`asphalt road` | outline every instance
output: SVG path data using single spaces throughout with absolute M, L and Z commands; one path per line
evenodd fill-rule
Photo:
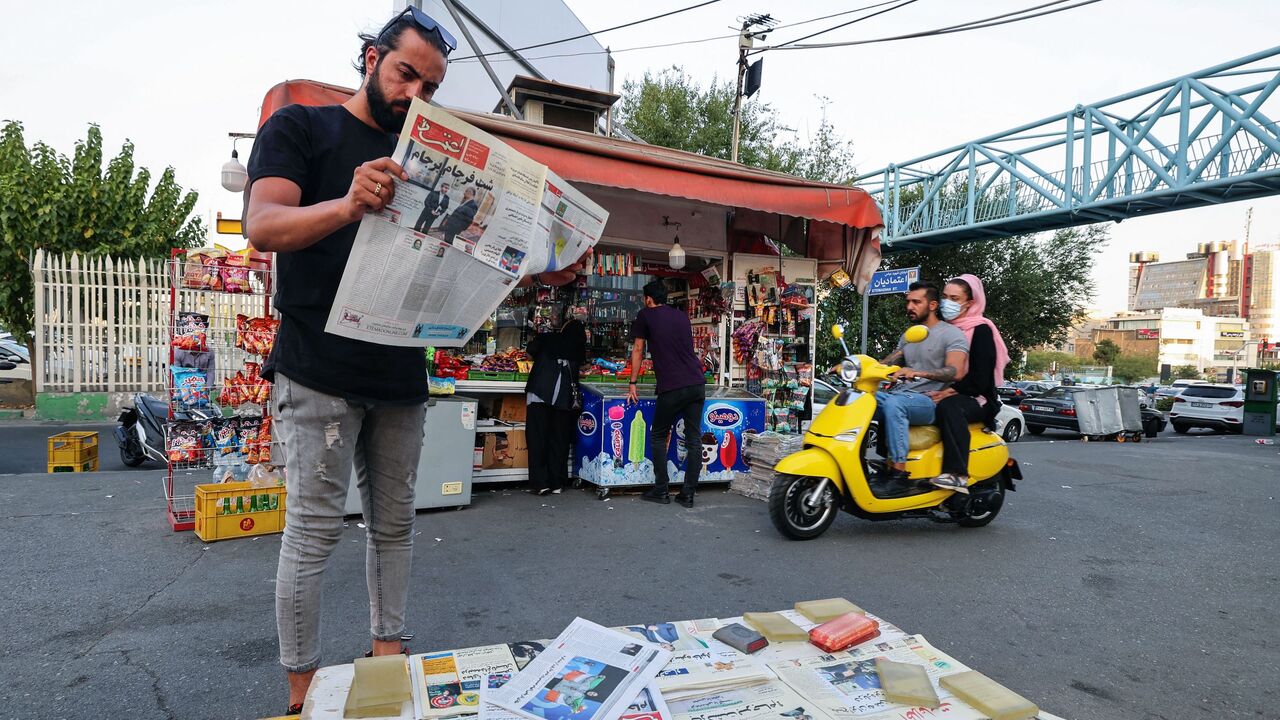
M 471 508 L 418 514 L 410 619 L 417 651 L 553 636 L 577 614 L 604 624 L 714 616 L 786 607 L 796 600 L 843 596 L 886 617 L 1065 718 L 1274 718 L 1280 701 L 1280 626 L 1276 622 L 1280 449 L 1233 436 L 1167 437 L 1138 444 L 1082 443 L 1051 433 L 1014 447 L 1027 477 L 992 526 L 969 530 L 921 521 L 870 523 L 845 516 L 823 537 L 805 544 L 784 540 L 770 527 L 762 503 L 718 491 L 705 492 L 694 510 L 643 503 L 628 495 L 603 502 L 576 490 L 547 502 L 514 488 L 479 492 Z M 9 634 L 0 657 L 0 718 L 258 718 L 282 711 L 285 682 L 276 662 L 272 586 L 279 538 L 271 536 L 205 545 L 190 533 L 172 534 L 163 520 L 158 472 L 0 476 L 0 544 L 7 550 L 0 571 L 0 600 Z M 341 663 L 367 650 L 363 531 L 353 519 L 330 566 L 324 602 L 324 661 Z
M 99 436 L 99 470 L 104 471 L 121 471 L 132 470 L 121 462 L 114 434 L 115 424 L 87 424 L 13 422 L 0 424 L 0 475 L 27 473 L 44 473 L 47 469 L 47 439 L 56 434 L 69 431 L 97 431 Z M 162 466 L 149 462 L 139 469 L 156 470 Z

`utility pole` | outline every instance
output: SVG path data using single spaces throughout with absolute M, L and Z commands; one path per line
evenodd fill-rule
M 753 46 L 754 38 L 758 36 L 763 39 L 765 35 L 777 22 L 768 14 L 755 14 L 744 19 L 740 28 L 739 43 L 739 55 L 737 63 L 737 79 L 733 115 L 731 160 L 738 163 L 742 100 L 744 96 L 744 83 L 748 68 L 747 53 Z M 751 28 L 762 25 L 762 31 L 752 32 Z

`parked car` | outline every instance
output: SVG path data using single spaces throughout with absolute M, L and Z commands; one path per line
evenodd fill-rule
M 1024 400 L 1019 407 L 1025 418 L 1026 430 L 1034 435 L 1040 435 L 1047 429 L 1053 429 L 1079 433 L 1079 423 L 1076 413 L 1074 392 L 1086 389 L 1091 386 L 1058 386 L 1040 396 Z M 1139 403 L 1144 430 L 1147 437 L 1154 437 L 1168 425 L 1164 417 L 1146 404 L 1140 394 Z
M 30 380 L 32 375 L 28 349 L 24 346 L 10 340 L 0 340 L 0 383 L 10 383 L 23 380 Z
M 1169 419 L 1176 432 L 1184 434 L 1193 428 L 1204 428 L 1228 432 L 1238 433 L 1242 431 L 1244 396 L 1242 388 L 1233 385 L 1200 383 L 1184 387 L 1174 399 L 1173 405 L 1169 412 Z
M 1026 423 L 1023 414 L 1016 405 L 1002 403 L 996 419 L 996 431 L 1009 443 L 1015 442 L 1025 433 Z M 838 381 L 818 378 L 813 381 L 814 388 L 812 410 L 815 418 L 826 405 L 839 394 Z M 874 420 L 868 429 L 868 447 L 874 447 L 877 441 L 878 425 Z
M 1040 381 L 1009 381 L 997 389 L 997 393 L 1006 404 L 1017 404 L 1027 397 L 1039 396 L 1055 386 L 1051 383 Z

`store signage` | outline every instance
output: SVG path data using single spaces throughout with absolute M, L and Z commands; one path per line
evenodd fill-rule
M 578 420 L 578 425 L 580 433 L 584 435 L 591 435 L 596 431 L 597 423 L 595 416 L 589 412 L 582 412 Z
M 868 287 L 868 294 L 872 296 L 889 294 L 906 293 L 912 283 L 919 281 L 920 275 L 920 267 L 879 271 L 873 274 L 871 282 Z
M 1137 337 L 1140 339 L 1159 339 L 1160 335 L 1159 329 L 1144 328 L 1140 328 L 1136 330 Z
M 737 409 L 727 405 L 713 405 L 708 410 L 706 416 L 706 421 L 708 425 L 718 429 L 730 429 L 739 425 L 742 420 L 742 413 Z
M 1231 338 L 1244 339 L 1244 331 L 1221 331 L 1218 335 L 1222 338 Z

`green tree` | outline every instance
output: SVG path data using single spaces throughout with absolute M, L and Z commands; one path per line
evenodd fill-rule
M 1120 347 L 1110 339 L 1104 339 L 1095 346 L 1093 357 L 1095 361 L 1104 366 L 1111 366 L 1121 353 Z
M 1200 379 L 1202 373 L 1192 365 L 1183 365 L 1172 368 L 1172 374 L 1174 379 Z
M 1129 354 L 1121 353 L 1114 357 L 1108 364 L 1112 366 L 1113 376 L 1127 383 L 1136 383 L 1158 375 L 1158 360 L 1156 354 L 1152 353 L 1136 354 Z
M 170 247 L 192 247 L 205 240 L 207 233 L 200 218 L 191 216 L 198 195 L 177 185 L 173 168 L 168 166 L 153 184 L 150 170 L 134 166 L 134 145 L 127 140 L 117 155 L 103 167 L 102 135 L 97 125 L 90 125 L 86 138 L 78 142 L 70 159 L 41 141 L 28 148 L 22 126 L 18 121 L 7 121 L 0 129 L 0 324 L 17 336 L 25 337 L 33 327 L 33 291 L 30 265 L 36 247 L 51 252 L 71 252 L 129 258 L 168 257 Z
M 1031 377 L 1037 377 L 1057 371 L 1068 370 L 1075 370 L 1081 366 L 1081 360 L 1074 355 L 1055 351 L 1034 350 L 1026 353 L 1026 360 L 1022 370 L 1022 374 Z

